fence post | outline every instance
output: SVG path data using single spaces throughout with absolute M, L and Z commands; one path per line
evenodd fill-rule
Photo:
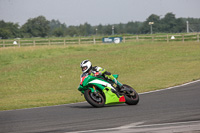
M 184 43 L 184 35 L 182 35 L 182 40 Z
M 35 47 L 35 40 L 33 40 L 33 44 Z
M 3 40 L 3 47 L 5 47 L 5 40 Z
M 169 41 L 169 37 L 167 33 L 167 44 Z
M 125 37 L 124 35 L 123 40 L 124 44 L 126 42 Z
M 139 41 L 139 36 L 137 34 L 136 39 L 136 41 Z
M 19 40 L 19 43 L 18 44 L 20 48 L 20 38 Z
M 64 47 L 66 44 L 66 39 L 64 39 Z
M 197 33 L 197 42 L 199 42 L 199 33 Z
M 79 44 L 81 44 L 81 39 L 79 38 L 78 42 L 79 40 Z
M 154 42 L 154 36 L 152 34 L 152 42 Z
M 95 37 L 94 36 L 93 41 L 95 45 L 96 43 Z
M 48 39 L 48 45 L 50 45 L 50 39 Z

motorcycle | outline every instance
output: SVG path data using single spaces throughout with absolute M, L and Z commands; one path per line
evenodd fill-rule
M 137 105 L 139 101 L 139 96 L 137 92 L 131 87 L 127 85 L 124 84 L 123 91 L 114 83 L 110 80 L 107 79 L 102 76 L 95 77 L 90 75 L 89 75 L 85 74 L 87 75 L 82 75 L 80 84 L 78 88 L 78 89 L 84 96 L 87 102 L 94 107 L 102 107 L 105 105 L 116 104 L 125 103 L 129 105 Z M 117 79 L 119 75 L 115 74 L 113 76 Z

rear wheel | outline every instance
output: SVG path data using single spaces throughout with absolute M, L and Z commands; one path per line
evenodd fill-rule
M 131 87 L 127 85 L 124 84 L 125 87 L 129 89 L 131 93 L 130 94 L 128 93 L 124 95 L 126 100 L 126 102 L 125 103 L 129 105 L 137 105 L 139 101 L 139 96 L 137 92 Z
M 94 107 L 103 107 L 105 103 L 105 100 L 101 93 L 98 92 L 94 93 L 96 92 L 91 92 L 91 90 L 89 89 L 85 91 L 84 96 L 88 103 L 92 105 Z

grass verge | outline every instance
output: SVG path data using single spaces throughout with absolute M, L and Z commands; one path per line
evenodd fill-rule
M 29 47 L 13 48 L 4 48 L 0 49 L 0 110 L 6 110 L 28 108 L 63 104 L 84 101 L 84 98 L 77 90 L 80 80 L 81 69 L 79 67 L 80 62 L 85 59 L 90 59 L 94 65 L 97 65 L 102 67 L 114 74 L 115 73 L 120 74 L 119 79 L 120 82 L 131 85 L 139 92 L 143 92 L 160 89 L 180 84 L 194 80 L 200 79 L 200 43 L 188 42 L 183 43 L 179 42 L 167 43 L 157 43 L 135 42 L 133 43 L 94 45 L 58 46 Z

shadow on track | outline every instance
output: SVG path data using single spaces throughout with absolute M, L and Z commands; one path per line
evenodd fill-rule
M 73 108 L 86 109 L 93 109 L 91 108 L 96 109 L 100 109 L 100 108 L 96 108 L 88 104 L 89 105 L 72 105 L 67 107 Z M 106 108 L 115 107 L 128 106 L 125 104 L 116 104 L 114 105 L 105 105 L 104 107 L 100 107 L 102 108 Z

